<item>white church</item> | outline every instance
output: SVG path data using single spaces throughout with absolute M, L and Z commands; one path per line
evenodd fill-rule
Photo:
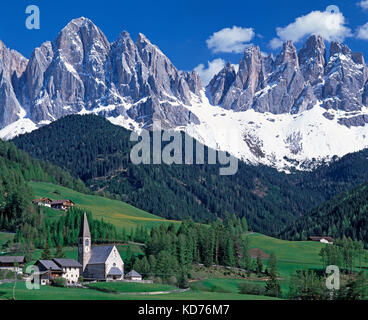
M 91 247 L 91 236 L 87 216 L 85 212 L 78 240 L 78 260 L 82 267 L 81 274 L 85 280 L 124 280 L 124 263 L 115 245 L 105 246 L 99 246 Z

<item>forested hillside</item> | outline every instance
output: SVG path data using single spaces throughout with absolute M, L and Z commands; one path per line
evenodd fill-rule
M 14 140 L 17 146 L 30 153 L 35 157 L 49 161 L 68 170 L 85 181 L 88 186 L 109 196 L 116 197 L 146 211 L 165 218 L 180 220 L 190 217 L 198 221 L 214 220 L 218 217 L 223 217 L 226 212 L 247 218 L 251 227 L 258 231 L 270 234 L 281 231 L 280 227 L 292 220 L 294 215 L 310 200 L 296 192 L 281 178 L 285 176 L 270 168 L 249 167 L 241 163 L 238 175 L 226 177 L 219 175 L 219 165 L 135 165 L 130 162 L 130 152 L 132 145 L 129 131 L 113 125 L 105 119 L 94 116 L 68 116 L 34 132 L 20 137 Z M 278 186 L 273 182 L 274 178 L 279 181 Z
M 368 242 L 368 184 L 365 184 L 349 192 L 344 193 L 327 202 L 313 210 L 309 215 L 304 217 L 287 227 L 285 231 L 280 234 L 284 239 L 304 240 L 309 236 L 318 235 L 331 236 L 335 238 L 349 237 L 354 240 L 360 240 L 366 243 Z
M 321 167 L 312 173 L 297 173 L 286 175 L 266 166 L 252 166 L 239 162 L 239 170 L 235 176 L 219 176 L 219 165 L 132 165 L 129 156 L 132 144 L 129 140 L 130 131 L 113 125 L 105 119 L 95 116 L 79 116 L 75 115 L 66 117 L 31 133 L 14 139 L 14 143 L 20 148 L 28 152 L 34 157 L 48 161 L 68 170 L 76 177 L 80 177 L 89 187 L 108 196 L 120 199 L 149 212 L 166 218 L 181 220 L 190 217 L 198 221 L 213 220 L 217 217 L 223 217 L 226 212 L 242 217 L 246 217 L 253 230 L 272 235 L 278 234 L 289 223 L 334 196 L 368 180 L 368 172 L 363 168 L 367 161 L 364 152 L 348 156 L 341 160 L 328 166 Z
M 61 169 L 55 166 L 42 161 L 33 159 L 26 153 L 16 148 L 14 144 L 6 142 L 0 141 L 0 230 L 4 229 L 10 231 L 15 231 L 31 218 L 31 214 L 33 210 L 31 202 L 33 196 L 31 188 L 28 186 L 27 181 L 35 180 L 55 183 L 81 191 L 85 191 L 86 189 L 82 181 L 74 178 L 68 173 Z

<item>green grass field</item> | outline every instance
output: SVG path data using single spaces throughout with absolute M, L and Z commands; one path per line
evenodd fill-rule
M 88 285 L 89 288 L 105 291 L 120 293 L 128 293 L 149 292 L 154 292 L 171 291 L 176 289 L 176 288 L 168 285 L 158 284 L 133 283 L 122 282 L 99 282 L 93 283 Z
M 104 218 L 104 220 L 113 224 L 117 227 L 134 228 L 138 225 L 143 225 L 150 227 L 164 223 L 172 223 L 170 221 L 163 219 L 136 208 L 123 202 L 104 198 L 99 196 L 87 195 L 59 186 L 47 183 L 32 182 L 31 185 L 34 191 L 36 197 L 49 197 L 53 199 L 60 199 L 67 198 L 72 200 L 76 203 L 78 207 L 83 208 L 92 212 L 94 217 L 98 219 Z M 281 240 L 273 238 L 257 233 L 249 234 L 250 244 L 250 248 L 260 248 L 268 254 L 274 252 L 278 259 L 281 276 L 285 277 L 289 275 L 296 269 L 313 268 L 321 268 L 321 261 L 319 253 L 324 244 L 313 242 L 294 242 Z M 58 213 L 51 209 L 51 212 L 47 212 L 48 216 Z
M 86 289 L 43 287 L 39 290 L 30 291 L 25 289 L 24 284 L 17 283 L 17 299 L 24 299 L 113 299 L 168 299 L 193 300 L 200 299 L 215 300 L 220 299 L 239 300 L 255 300 L 272 299 L 268 297 L 245 295 L 240 294 L 239 285 L 245 281 L 264 286 L 265 279 L 258 279 L 252 276 L 250 280 L 244 280 L 236 276 L 229 276 L 222 278 L 221 271 L 215 272 L 204 272 L 204 276 L 197 278 L 203 280 L 191 282 L 191 290 L 188 292 L 163 295 L 151 295 L 147 296 L 137 295 L 128 295 L 125 293 L 165 291 L 173 288 L 165 285 L 153 285 L 118 283 L 102 283 L 90 284 L 94 288 Z M 93 195 L 87 195 L 59 186 L 47 183 L 30 182 L 36 197 L 48 197 L 52 199 L 70 199 L 76 203 L 77 207 L 91 211 L 95 219 L 102 219 L 113 224 L 118 228 L 132 229 L 139 225 L 143 225 L 149 228 L 165 223 L 181 223 L 176 221 L 169 221 L 151 214 L 120 201 L 113 200 Z M 281 286 L 284 293 L 288 290 L 288 281 L 290 277 L 296 270 L 307 269 L 322 269 L 322 263 L 319 253 L 324 244 L 308 241 L 286 241 L 255 233 L 249 233 L 250 248 L 259 248 L 268 254 L 274 253 L 278 260 L 278 266 Z M 0 285 L 0 299 L 11 299 L 10 285 Z M 67 258 L 77 259 L 77 248 L 63 248 Z M 49 209 L 45 210 L 48 219 L 57 219 L 62 213 Z M 134 245 L 129 245 L 132 252 L 137 255 L 144 254 L 141 247 Z M 0 245 L 13 237 L 12 234 L 0 233 Z M 129 246 L 119 245 L 118 249 L 124 261 Z M 42 250 L 36 250 L 33 255 L 33 262 L 40 258 Z M 263 262 L 265 267 L 269 264 L 265 258 Z M 126 294 L 120 296 L 113 292 Z M 239 278 L 233 279 L 229 277 Z
M 221 293 L 233 293 L 237 294 L 240 293 L 239 289 L 239 285 L 245 280 L 231 279 L 204 279 L 206 280 L 192 282 L 190 285 L 193 290 L 198 291 L 216 292 Z
M 8 241 L 13 239 L 15 235 L 14 233 L 10 233 L 0 232 L 0 247 L 5 243 Z
M 40 290 L 28 290 L 26 287 L 24 282 L 19 282 L 16 284 L 15 297 L 16 300 L 274 300 L 273 298 L 261 296 L 247 295 L 232 293 L 226 294 L 213 292 L 191 291 L 180 293 L 176 293 L 160 295 L 121 295 L 112 293 L 108 293 L 92 289 L 74 288 L 60 288 L 48 286 L 41 286 Z M 6 300 L 13 299 L 12 289 L 14 284 L 8 283 L 0 285 L 0 300 Z
M 270 237 L 257 233 L 249 234 L 250 244 L 250 248 L 261 248 L 265 253 L 269 254 L 273 252 L 276 256 L 278 260 L 278 267 L 280 276 L 287 280 L 296 270 L 315 269 L 323 269 L 321 257 L 319 254 L 321 249 L 327 245 L 318 242 L 308 241 L 290 241 L 282 240 Z M 362 265 L 364 267 L 368 266 L 367 262 L 364 261 Z M 354 267 L 358 268 L 358 261 Z M 267 265 L 267 259 L 263 264 Z
M 252 280 L 230 279 L 206 279 L 204 280 L 191 282 L 190 287 L 195 291 L 211 292 L 229 294 L 227 293 L 236 294 L 240 294 L 239 285 L 245 282 L 260 286 L 261 287 L 265 287 L 267 281 L 258 280 L 260 281 Z M 287 292 L 289 288 L 287 281 L 280 281 L 281 288 L 283 292 Z
M 113 224 L 118 228 L 124 228 L 127 230 L 135 228 L 136 226 L 143 225 L 149 228 L 165 223 L 180 223 L 176 221 L 169 221 L 134 207 L 121 201 L 113 200 L 99 196 L 83 194 L 70 189 L 49 183 L 35 182 L 31 182 L 30 185 L 34 192 L 36 198 L 43 197 L 48 197 L 54 200 L 70 199 L 75 203 L 77 207 L 90 211 L 95 219 L 99 219 L 103 218 L 105 221 Z
M 307 268 L 316 269 L 322 268 L 321 258 L 319 255 L 320 250 L 325 244 L 309 241 L 286 241 L 270 237 L 257 233 L 249 234 L 250 244 L 250 248 L 261 248 L 265 253 L 269 254 L 273 252 L 276 256 L 278 260 L 278 268 L 282 277 L 288 277 L 296 270 L 305 269 Z M 264 264 L 267 265 L 267 260 Z

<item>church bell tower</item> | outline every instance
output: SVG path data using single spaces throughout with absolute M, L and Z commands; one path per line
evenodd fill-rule
M 78 239 L 78 262 L 83 266 L 82 273 L 82 275 L 91 257 L 91 236 L 88 222 L 87 215 L 88 214 L 84 213 L 83 219 Z

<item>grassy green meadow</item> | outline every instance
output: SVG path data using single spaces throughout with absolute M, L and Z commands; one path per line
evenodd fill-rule
M 263 286 L 267 283 L 265 278 L 258 278 L 255 274 L 244 280 L 244 272 L 223 270 L 214 268 L 202 269 L 198 267 L 193 278 L 197 280 L 190 282 L 190 290 L 182 293 L 178 292 L 160 295 L 154 293 L 160 291 L 170 291 L 176 289 L 172 286 L 159 284 L 115 283 L 99 283 L 89 284 L 90 288 L 61 288 L 46 286 L 42 286 L 40 290 L 27 290 L 22 282 L 17 283 L 16 292 L 16 299 L 33 300 L 113 300 L 117 299 L 130 300 L 158 299 L 165 300 L 175 299 L 184 300 L 257 300 L 274 299 L 269 297 L 241 294 L 239 288 L 240 283 L 247 282 Z M 48 183 L 32 182 L 30 184 L 36 197 L 48 197 L 55 200 L 64 199 L 70 199 L 75 202 L 77 207 L 90 211 L 95 219 L 100 219 L 113 224 L 118 228 L 125 228 L 127 231 L 141 225 L 148 227 L 158 226 L 163 223 L 167 224 L 172 223 L 179 225 L 179 221 L 170 221 L 151 214 L 120 201 L 108 199 L 100 196 L 83 194 L 64 187 Z M 296 270 L 307 269 L 323 269 L 319 253 L 324 244 L 306 241 L 287 241 L 273 238 L 257 233 L 249 233 L 250 248 L 258 248 L 269 254 L 274 253 L 278 260 L 278 266 L 281 286 L 284 293 L 288 292 L 288 281 L 290 277 Z M 130 244 L 122 245 L 116 245 L 124 261 L 129 251 L 136 255 L 144 255 L 143 248 L 136 244 Z M 1 284 L 0 289 L 0 299 L 12 299 L 12 284 Z M 78 255 L 77 248 L 62 248 L 67 258 L 77 259 Z M 56 219 L 64 213 L 50 209 L 44 209 L 48 219 Z M 13 238 L 14 234 L 0 233 L 0 245 Z M 33 252 L 32 263 L 41 257 L 42 250 L 38 249 Z M 265 267 L 269 264 L 265 258 L 262 262 Z M 133 293 L 153 293 L 149 295 L 135 294 Z
M 223 293 L 211 292 L 195 291 L 191 290 L 183 293 L 175 293 L 159 295 L 150 294 L 150 295 L 133 295 L 110 293 L 100 291 L 92 289 L 74 288 L 61 288 L 49 286 L 41 286 L 40 290 L 28 290 L 25 286 L 25 282 L 19 282 L 16 284 L 15 297 L 16 300 L 225 300 L 275 300 L 273 298 L 262 296 L 235 294 L 237 293 L 231 293 L 224 295 Z M 12 299 L 13 284 L 10 283 L 0 285 L 0 300 L 7 300 Z
M 147 292 L 151 292 L 170 291 L 178 289 L 172 286 L 161 284 L 151 284 L 139 283 L 117 282 L 95 282 L 97 283 L 92 283 L 88 285 L 88 287 L 94 289 L 98 290 L 105 291 L 120 293 L 130 293 Z
M 278 266 L 281 277 L 288 277 L 296 270 L 309 268 L 313 269 L 322 268 L 321 258 L 319 255 L 320 251 L 325 244 L 309 241 L 289 241 L 277 239 L 256 233 L 249 234 L 250 248 L 261 248 L 265 253 L 269 254 L 273 252 L 276 256 L 278 260 Z
M 12 233 L 0 232 L 0 247 L 5 243 L 10 240 L 12 240 L 14 238 L 14 234 Z
M 95 219 L 104 219 L 104 221 L 114 224 L 118 228 L 124 228 L 127 230 L 135 228 L 137 226 L 143 225 L 149 228 L 165 223 L 180 223 L 176 221 L 170 221 L 159 217 L 134 207 L 124 202 L 105 198 L 100 196 L 90 195 L 83 194 L 70 189 L 49 183 L 35 182 L 30 183 L 36 198 L 44 197 L 48 197 L 54 200 L 70 199 L 75 203 L 78 208 L 84 209 L 90 211 Z

